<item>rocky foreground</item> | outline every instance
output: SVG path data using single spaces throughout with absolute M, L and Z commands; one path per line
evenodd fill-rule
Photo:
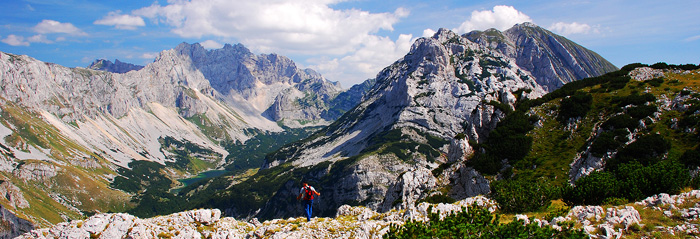
M 443 216 L 473 204 L 487 208 L 492 212 L 497 210 L 497 204 L 488 198 L 477 196 L 451 204 L 437 204 L 421 203 L 405 210 L 395 210 L 385 213 L 378 213 L 364 207 L 341 206 L 335 218 L 315 218 L 308 222 L 303 218 L 274 219 L 260 223 L 256 218 L 246 222 L 229 217 L 221 217 L 221 211 L 217 209 L 202 209 L 182 212 L 165 216 L 143 219 L 122 213 L 107 213 L 95 215 L 87 219 L 61 223 L 50 228 L 36 229 L 17 238 L 214 238 L 380 238 L 389 231 L 390 225 L 402 225 L 406 220 L 426 221 L 429 208 Z M 582 228 L 593 238 L 618 238 L 624 235 L 639 237 L 668 235 L 683 236 L 700 236 L 699 226 L 695 223 L 700 216 L 700 189 L 678 195 L 659 194 L 636 203 L 620 206 L 578 206 L 571 208 L 567 214 L 548 220 L 520 215 L 515 215 L 514 220 L 519 220 L 525 223 L 535 223 L 541 226 L 550 225 L 557 229 L 562 222 L 573 222 L 577 227 Z

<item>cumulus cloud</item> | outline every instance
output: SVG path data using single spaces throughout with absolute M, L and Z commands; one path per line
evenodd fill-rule
M 88 35 L 70 23 L 63 23 L 56 21 L 52 20 L 48 20 L 44 19 L 32 29 L 36 32 L 41 34 L 56 33 L 63 33 L 73 35 Z
M 49 44 L 54 42 L 52 41 L 47 39 L 45 35 L 39 34 L 28 38 L 27 40 L 30 42 L 45 43 Z
M 408 51 L 414 39 L 412 35 L 401 34 L 396 41 L 392 41 L 389 37 L 373 36 L 367 36 L 362 47 L 352 54 L 341 57 L 329 59 L 327 58 L 319 58 L 311 59 L 312 65 L 310 67 L 317 70 L 326 77 L 330 79 L 339 79 L 344 87 L 348 87 L 354 84 L 360 83 L 366 79 L 375 77 L 377 73 L 387 66 L 405 55 Z
M 10 35 L 9 35 L 5 38 L 1 40 L 2 42 L 12 46 L 28 46 L 31 44 L 27 41 L 25 41 L 24 37 L 12 34 Z
M 135 16 L 124 14 L 120 14 L 120 11 L 111 12 L 106 16 L 101 19 L 95 21 L 93 24 L 100 25 L 104 25 L 113 26 L 118 29 L 134 30 L 138 27 L 145 26 L 144 20 L 139 16 Z
M 435 30 L 431 29 L 425 29 L 423 32 L 423 33 L 422 37 L 426 37 L 427 38 L 432 37 L 436 32 Z
M 397 49 L 397 42 L 379 35 L 378 31 L 392 31 L 395 23 L 410 14 L 408 10 L 399 8 L 392 12 L 373 13 L 357 9 L 333 9 L 332 5 L 344 0 L 311 0 L 303 1 L 281 0 L 237 1 L 215 0 L 188 0 L 184 1 L 169 1 L 163 6 L 156 2 L 151 6 L 131 11 L 132 15 L 147 18 L 158 24 L 162 24 L 172 27 L 172 32 L 182 37 L 195 38 L 214 37 L 233 42 L 240 42 L 255 52 L 315 56 L 314 60 L 308 64 L 329 69 L 334 60 L 340 61 L 344 59 L 357 58 L 360 51 L 378 50 L 374 54 L 371 62 L 356 62 L 355 69 L 376 69 L 387 65 L 396 60 L 395 54 L 385 55 L 384 49 L 375 48 L 374 45 L 391 43 L 390 49 Z M 378 61 L 375 59 L 383 59 L 382 65 L 366 66 Z M 363 81 L 365 76 L 371 77 L 378 72 L 373 72 L 354 81 Z M 328 76 L 329 79 L 343 81 L 348 75 L 337 78 Z M 324 58 L 328 62 L 319 62 Z
M 217 42 L 212 40 L 207 40 L 205 41 L 200 43 L 201 46 L 207 49 L 215 49 L 222 48 L 223 46 L 223 44 Z
M 475 30 L 486 30 L 491 28 L 495 28 L 502 31 L 511 28 L 513 25 L 525 22 L 530 22 L 534 21 L 530 17 L 511 6 L 498 5 L 494 7 L 493 10 L 477 11 L 473 11 L 470 18 L 461 24 L 458 28 L 454 29 L 457 33 L 466 33 Z
M 592 31 L 596 32 L 597 31 L 587 24 L 584 24 L 575 22 L 569 23 L 562 22 L 558 22 L 553 24 L 552 24 L 549 29 L 555 32 L 563 35 L 580 34 L 587 34 Z

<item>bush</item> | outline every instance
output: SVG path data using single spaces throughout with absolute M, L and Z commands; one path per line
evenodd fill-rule
M 548 207 L 551 203 L 551 199 L 555 197 L 556 192 L 555 188 L 548 183 L 543 181 L 533 181 L 524 179 L 512 179 L 496 181 L 491 184 L 491 197 L 498 202 L 502 211 L 508 213 L 519 213 L 531 211 L 535 211 L 539 209 Z
M 587 234 L 582 230 L 573 229 L 571 225 L 567 226 L 563 226 L 561 231 L 555 229 L 550 226 L 546 226 L 540 227 L 533 223 L 525 225 L 519 219 L 506 224 L 500 224 L 500 215 L 494 215 L 484 208 L 480 208 L 475 206 L 465 208 L 460 212 L 450 214 L 441 219 L 438 213 L 430 213 L 428 216 L 429 222 L 422 222 L 410 221 L 401 226 L 391 226 L 389 231 L 382 238 L 391 239 L 416 238 L 588 238 Z M 431 212 L 432 208 L 427 209 Z
M 616 129 L 621 129 L 626 128 L 630 130 L 630 132 L 634 130 L 639 124 L 637 120 L 634 119 L 630 116 L 626 114 L 621 114 L 623 115 L 619 115 L 612 117 L 602 124 L 602 128 L 607 130 Z
M 622 97 L 616 97 L 612 100 L 614 103 L 618 103 L 618 107 L 623 107 L 629 105 L 642 105 L 646 103 L 647 102 L 652 102 L 656 101 L 656 97 L 653 94 L 647 93 L 642 95 L 636 94 L 632 94 L 628 96 Z
M 687 167 L 693 169 L 699 166 L 700 166 L 700 151 L 696 150 L 688 150 L 679 158 L 680 162 L 684 164 Z
M 567 189 L 563 196 L 564 201 L 571 205 L 599 205 L 610 198 L 619 197 L 620 183 L 614 174 L 608 172 L 596 171 L 576 181 L 575 187 Z
M 689 172 L 682 164 L 668 160 L 663 160 L 648 166 L 645 166 L 639 163 L 630 163 L 621 166 L 618 174 L 618 178 L 623 181 L 622 190 L 624 197 L 632 201 L 640 200 L 649 196 L 660 193 L 676 194 L 680 192 L 682 188 L 689 186 L 690 180 Z
M 657 161 L 658 157 L 666 153 L 671 148 L 671 144 L 658 134 L 650 134 L 641 137 L 618 152 L 617 159 L 622 163 L 633 161 L 638 161 L 644 165 L 648 165 L 653 162 Z
M 560 122 L 564 122 L 571 118 L 584 117 L 591 108 L 592 100 L 592 95 L 582 92 L 576 92 L 576 93 L 566 98 L 562 99 L 559 111 L 558 118 Z
M 593 156 L 598 157 L 602 157 L 606 153 L 611 150 L 616 149 L 620 146 L 620 143 L 615 140 L 615 135 L 611 132 L 603 132 L 598 136 L 592 144 L 590 148 L 590 152 Z
M 445 203 L 450 204 L 455 202 L 456 200 L 448 196 L 441 194 L 434 194 L 436 195 L 429 196 L 419 202 L 427 202 L 432 204 Z
M 656 106 L 648 105 L 639 105 L 641 106 L 632 107 L 627 109 L 627 113 L 631 116 L 636 119 L 642 119 L 653 115 L 654 113 L 658 111 L 658 109 Z

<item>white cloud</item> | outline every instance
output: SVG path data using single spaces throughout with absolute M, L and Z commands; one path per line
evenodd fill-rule
M 153 52 L 149 52 L 147 53 L 143 53 L 143 54 L 139 56 L 139 58 L 146 59 L 152 59 L 156 57 L 157 55 L 158 57 L 158 53 Z
M 562 22 L 558 22 L 553 24 L 548 28 L 554 32 L 564 35 L 579 34 L 587 34 L 592 31 L 597 32 L 599 31 L 597 30 L 587 24 L 583 24 L 575 22 L 569 23 Z
M 144 20 L 139 16 L 135 16 L 124 14 L 125 15 L 120 14 L 120 11 L 111 12 L 106 16 L 101 19 L 95 21 L 93 24 L 100 25 L 104 25 L 113 26 L 118 29 L 134 30 L 138 27 L 145 26 Z
M 45 35 L 39 34 L 28 38 L 27 40 L 30 42 L 34 42 L 50 44 L 54 42 L 52 41 L 47 39 Z
M 423 33 L 422 37 L 426 37 L 427 38 L 432 37 L 436 32 L 435 30 L 431 29 L 425 29 L 423 32 Z
M 64 33 L 72 35 L 88 35 L 83 32 L 72 24 L 70 23 L 63 23 L 56 21 L 52 20 L 48 20 L 44 19 L 32 29 L 36 32 L 41 34 L 54 33 Z
M 379 71 L 405 55 L 409 50 L 412 43 L 415 39 L 410 35 L 401 34 L 396 41 L 392 41 L 389 37 L 373 36 L 368 36 L 364 41 L 365 43 L 355 52 L 346 56 L 330 59 L 326 57 L 316 58 L 308 61 L 314 64 L 309 67 L 318 71 L 327 78 L 333 80 L 339 80 L 344 87 L 348 87 L 361 82 L 369 78 L 374 78 Z
M 373 46 L 380 43 L 392 43 L 389 49 L 397 49 L 396 42 L 377 34 L 380 30 L 393 31 L 393 25 L 410 14 L 407 9 L 399 8 L 392 12 L 373 13 L 356 9 L 337 10 L 332 8 L 333 5 L 344 0 L 308 0 L 304 1 L 286 0 L 235 1 L 219 0 L 182 0 L 180 1 L 170 1 L 165 5 L 154 4 L 150 6 L 132 11 L 132 15 L 148 18 L 158 24 L 164 24 L 172 27 L 172 32 L 182 37 L 193 38 L 215 37 L 226 41 L 242 43 L 255 52 L 289 55 L 302 55 L 315 57 L 313 62 L 306 62 L 319 67 L 330 68 L 333 60 L 346 61 L 359 57 L 361 51 L 374 51 L 371 61 L 365 62 L 352 61 L 357 65 L 347 68 L 360 69 L 379 69 L 397 58 L 393 51 L 390 55 L 385 55 L 385 50 Z M 331 80 L 347 81 L 356 72 L 335 72 L 337 77 L 326 76 Z M 368 75 L 356 76 L 362 79 L 353 79 L 356 83 L 364 80 L 366 76 L 373 77 L 376 71 Z M 382 59 L 382 65 L 375 65 L 376 59 Z M 320 62 L 326 58 L 329 62 Z M 405 47 L 404 55 L 409 48 Z
M 207 49 L 215 49 L 222 48 L 223 46 L 223 44 L 217 42 L 212 40 L 207 40 L 205 41 L 200 43 L 201 46 Z
M 24 37 L 11 34 L 12 35 L 8 35 L 5 39 L 0 40 L 2 42 L 12 46 L 28 46 L 31 44 L 27 41 L 25 41 Z
M 700 35 L 696 35 L 698 36 L 696 36 L 689 37 L 683 40 L 686 42 L 691 42 L 695 41 L 700 40 Z
M 458 28 L 453 30 L 459 33 L 466 33 L 475 30 L 486 30 L 491 28 L 495 28 L 502 31 L 511 28 L 513 25 L 525 22 L 534 22 L 530 17 L 511 6 L 498 5 L 494 7 L 492 11 L 488 10 L 482 11 L 473 11 L 470 18 L 461 24 Z

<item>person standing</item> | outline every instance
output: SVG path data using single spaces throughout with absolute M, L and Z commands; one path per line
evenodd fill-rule
M 307 221 L 311 221 L 312 211 L 312 207 L 314 196 L 315 195 L 320 196 L 320 193 L 319 193 L 311 186 L 307 184 L 309 183 L 303 182 L 297 200 L 299 200 L 303 198 L 305 211 L 307 219 Z

